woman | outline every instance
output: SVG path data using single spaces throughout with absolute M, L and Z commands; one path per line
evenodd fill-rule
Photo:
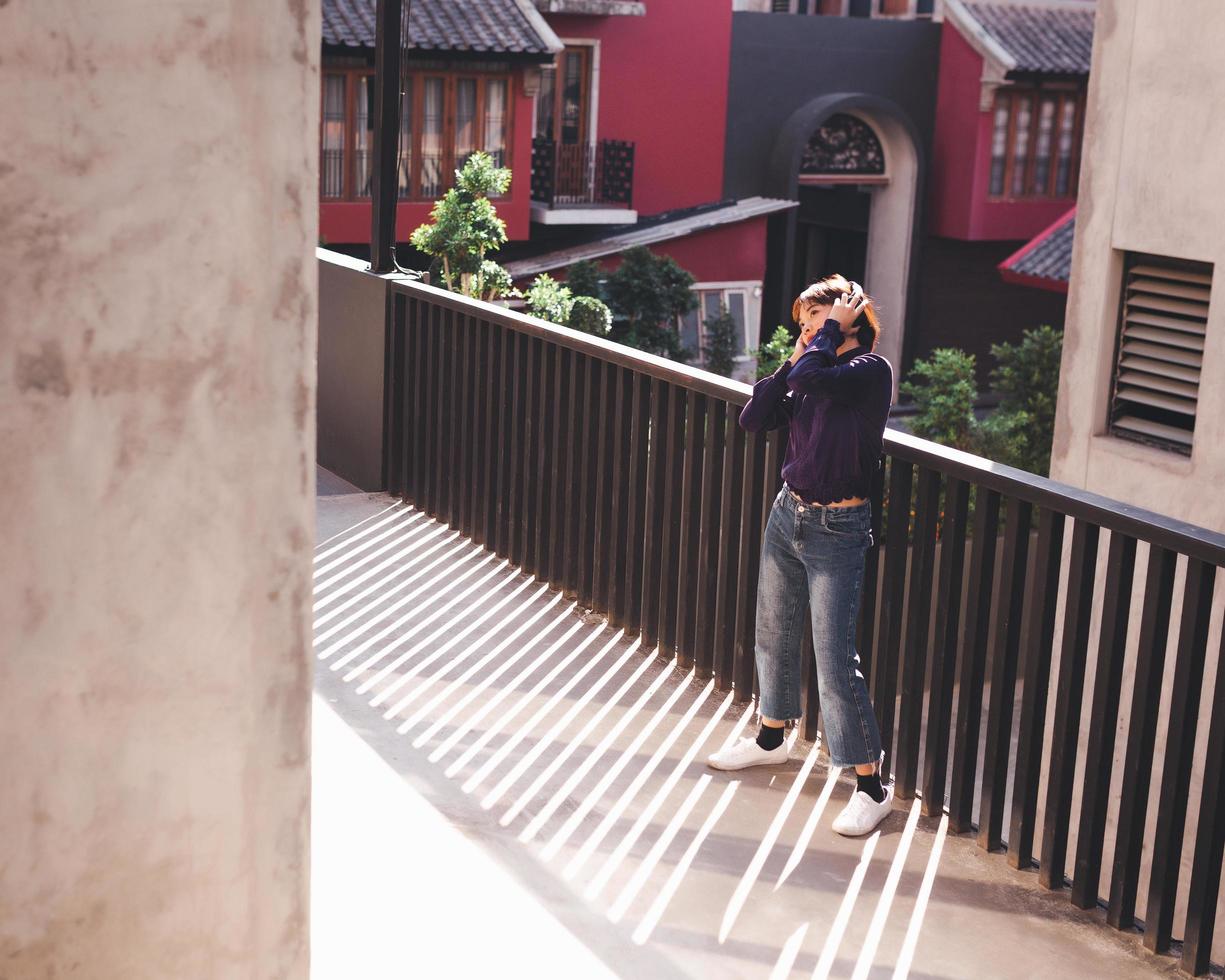
M 782 470 L 784 483 L 772 506 L 763 539 L 757 600 L 755 652 L 760 689 L 761 726 L 756 738 L 745 738 L 708 759 L 712 767 L 728 770 L 787 761 L 785 723 L 801 715 L 801 639 L 806 605 L 810 608 L 824 733 L 832 765 L 856 769 L 857 789 L 832 826 L 839 834 L 860 835 L 872 831 L 890 811 L 894 787 L 881 784 L 880 768 L 883 758 L 879 729 L 854 643 L 866 550 L 871 546 L 871 480 L 880 458 L 893 387 L 892 366 L 874 351 L 880 327 L 873 305 L 860 286 L 836 274 L 808 287 L 796 300 L 791 313 L 802 330 L 792 355 L 771 375 L 759 380 L 738 421 L 748 432 L 790 427 Z

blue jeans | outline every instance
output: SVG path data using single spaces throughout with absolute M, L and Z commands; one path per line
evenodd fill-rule
M 880 732 L 854 643 L 866 552 L 871 544 L 871 503 L 844 507 L 815 506 L 798 501 L 784 484 L 772 506 L 763 540 L 756 608 L 755 654 L 760 692 L 759 713 L 774 720 L 790 720 L 801 716 L 801 642 L 806 608 L 811 608 L 812 632 L 825 741 L 833 766 L 848 767 L 878 762 L 881 750 Z

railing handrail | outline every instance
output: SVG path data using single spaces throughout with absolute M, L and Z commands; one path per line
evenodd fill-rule
M 896 429 L 886 429 L 884 444 L 886 453 L 1040 507 L 1046 508 L 1225 568 L 1225 534 L 1133 505 L 935 443 Z M 389 280 L 393 290 L 421 298 L 461 313 L 477 313 L 489 320 L 585 354 L 591 355 L 656 379 L 676 384 L 739 406 L 746 404 L 753 393 L 751 385 L 549 322 L 524 313 L 411 280 Z

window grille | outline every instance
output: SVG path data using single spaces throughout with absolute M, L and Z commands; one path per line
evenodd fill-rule
M 1121 302 L 1118 348 L 1110 414 L 1110 432 L 1115 435 L 1187 454 L 1191 453 L 1213 270 L 1210 264 L 1132 253 L 1126 256 Z

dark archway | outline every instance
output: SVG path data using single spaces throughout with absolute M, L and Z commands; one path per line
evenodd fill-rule
M 881 97 L 854 93 L 836 93 L 815 98 L 792 113 L 780 129 L 771 154 L 767 194 L 802 202 L 800 207 L 773 221 L 768 245 L 770 274 L 765 287 L 764 310 L 788 323 L 790 303 L 814 269 L 802 262 L 800 234 L 806 220 L 811 228 L 813 208 L 831 208 L 829 226 L 846 232 L 827 236 L 825 246 L 833 248 L 828 261 L 843 263 L 853 272 L 856 222 L 864 224 L 863 273 L 866 285 L 878 300 L 886 326 L 880 348 L 899 372 L 904 359 L 914 288 L 909 271 L 916 266 L 925 165 L 921 141 L 912 120 L 894 103 Z M 837 144 L 858 138 L 860 149 L 838 160 Z M 871 132 L 883 156 L 882 167 L 870 158 L 872 142 L 859 127 Z M 815 154 L 812 140 L 832 121 L 825 134 L 824 159 L 819 145 Z M 806 196 L 800 191 L 818 187 L 827 193 Z M 855 202 L 855 194 L 866 195 L 870 202 Z M 823 166 L 823 175 L 813 168 Z

